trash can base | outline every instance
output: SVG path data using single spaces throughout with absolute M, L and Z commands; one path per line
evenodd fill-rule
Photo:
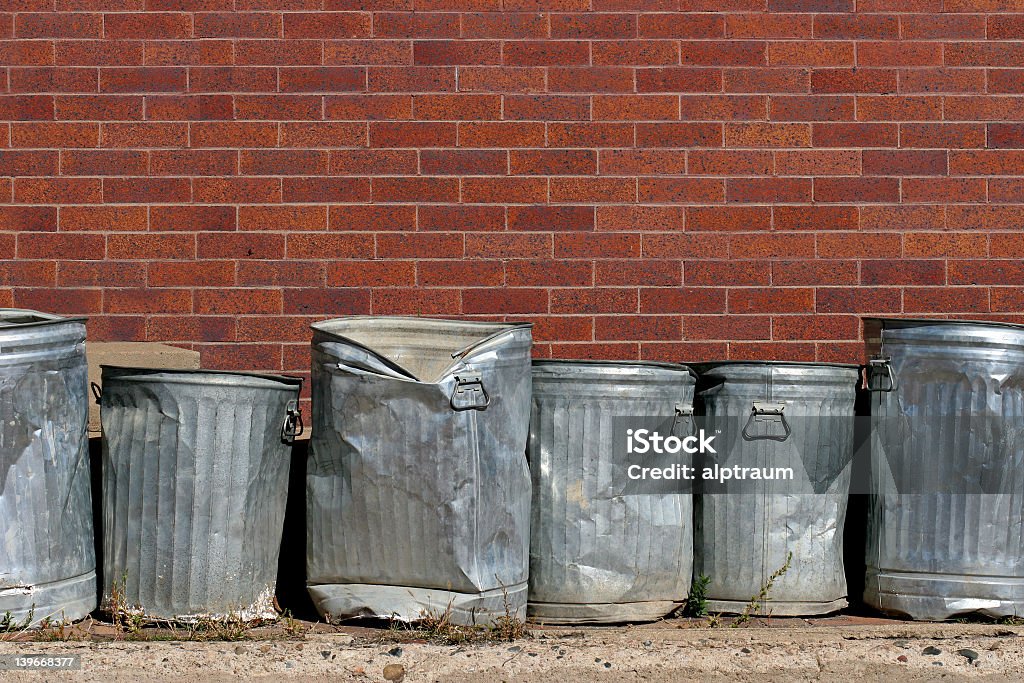
M 923 621 L 941 621 L 968 614 L 978 614 L 994 618 L 1017 617 L 1024 616 L 1024 578 L 972 576 L 945 574 L 929 574 L 886 570 L 882 572 L 868 570 L 863 600 L 868 606 L 883 612 Z
M 548 624 L 614 623 L 656 621 L 670 614 L 684 603 L 674 601 L 645 601 L 641 602 L 583 604 L 577 603 L 562 603 L 528 602 L 527 615 L 532 621 Z
M 95 571 L 62 580 L 25 587 L 0 588 L 0 616 L 10 612 L 12 623 L 19 624 L 32 615 L 31 627 L 40 626 L 42 621 L 48 618 L 51 623 L 67 623 L 81 619 L 97 608 L 98 601 Z
M 769 600 L 750 612 L 750 616 L 799 616 L 822 615 L 838 611 L 847 607 L 848 603 L 845 597 L 834 600 L 823 602 L 786 601 Z M 707 613 L 741 614 L 745 612 L 749 601 L 715 600 L 708 599 L 707 604 Z
M 440 616 L 448 612 L 450 622 L 459 625 L 491 625 L 507 615 L 524 622 L 526 615 L 527 582 L 516 585 L 478 593 L 462 593 L 437 589 L 365 584 L 324 584 L 308 586 L 310 594 L 320 614 L 333 620 L 353 618 L 391 618 L 408 622 L 419 620 L 426 616 Z

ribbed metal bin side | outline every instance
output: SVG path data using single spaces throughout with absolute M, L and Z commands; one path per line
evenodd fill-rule
M 88 406 L 87 369 L 84 348 L 86 333 L 84 321 L 17 309 L 0 309 L 0 536 L 0 615 L 10 612 L 12 621 L 38 624 L 41 620 L 68 621 L 85 617 L 97 605 L 93 520 L 87 433 Z
M 533 405 L 528 453 L 533 481 L 529 600 L 528 615 L 546 623 L 616 622 L 654 620 L 669 614 L 687 598 L 692 574 L 692 494 L 684 493 L 620 494 L 624 482 L 614 480 L 625 469 L 624 454 L 614 448 L 613 425 L 615 418 L 671 416 L 692 411 L 695 377 L 687 367 L 674 364 L 545 360 L 533 362 Z
M 799 615 L 824 614 L 846 606 L 847 589 L 843 560 L 843 533 L 848 499 L 854 441 L 854 404 L 860 371 L 856 366 L 824 364 L 748 363 L 739 361 L 699 366 L 697 410 L 705 414 L 707 432 L 724 432 L 716 437 L 720 462 L 743 467 L 791 467 L 796 480 L 787 482 L 762 481 L 756 492 L 699 495 L 695 505 L 695 575 L 708 575 L 708 611 L 742 612 L 775 572 L 784 566 L 792 552 L 791 567 L 774 582 L 767 601 L 758 602 L 754 614 Z M 742 438 L 740 429 L 751 414 L 754 400 L 782 405 L 792 431 L 784 441 Z
M 297 378 L 250 374 L 104 367 L 101 418 L 103 437 L 104 605 L 109 609 L 115 586 L 123 605 L 153 619 L 189 620 L 198 617 L 274 618 L 273 601 L 286 500 L 291 446 L 288 435 L 302 381 Z
M 872 364 L 868 386 L 885 390 L 872 392 L 873 452 L 872 503 L 868 519 L 865 603 L 882 611 L 924 620 L 941 620 L 972 612 L 997 617 L 1024 615 L 1024 326 L 965 321 L 868 319 L 864 333 L 871 356 L 890 360 Z M 894 493 L 893 483 L 914 481 L 916 493 Z
M 532 343 L 530 325 L 402 318 L 354 317 L 313 325 L 313 430 L 307 476 L 307 574 L 310 593 L 320 612 L 331 617 L 380 616 L 413 620 L 431 612 L 439 614 L 449 610 L 456 623 L 487 623 L 511 611 L 514 616 L 525 617 L 529 543 L 530 478 L 525 456 L 531 395 L 530 354 Z

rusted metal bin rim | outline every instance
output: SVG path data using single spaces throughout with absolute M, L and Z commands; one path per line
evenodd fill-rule
M 12 328 L 19 329 L 30 327 L 68 323 L 86 323 L 86 317 L 67 317 L 26 309 L 16 309 L 0 308 L 0 328 Z
M 406 316 L 349 316 L 312 323 L 310 327 L 316 334 L 356 347 L 393 371 L 413 380 L 431 382 L 445 376 L 462 359 L 470 355 L 484 350 L 490 344 L 508 334 L 520 330 L 530 330 L 534 323 L 526 322 L 499 322 L 473 321 Z M 420 377 L 373 347 L 368 337 L 383 337 L 388 331 L 425 334 L 431 332 L 461 332 L 469 342 L 449 353 L 454 363 L 434 377 Z M 314 345 L 319 340 L 314 336 Z
M 564 373 L 587 375 L 591 371 L 600 374 L 602 378 L 610 379 L 608 375 L 616 371 L 627 375 L 637 374 L 645 370 L 656 371 L 670 371 L 674 373 L 686 373 L 695 379 L 698 375 L 692 368 L 686 365 L 676 363 L 656 361 L 641 361 L 631 360 L 625 361 L 603 360 L 573 359 L 533 359 L 532 366 L 535 376 L 542 375 L 556 375 Z
M 208 386 L 213 385 L 263 388 L 293 391 L 301 387 L 303 379 L 299 377 L 236 371 L 188 370 L 153 368 L 138 368 L 107 365 L 101 365 L 104 383 L 113 380 L 121 382 L 153 382 Z

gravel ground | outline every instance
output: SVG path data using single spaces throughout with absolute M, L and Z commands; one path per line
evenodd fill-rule
M 518 682 L 671 680 L 676 681 L 770 681 L 837 680 L 893 678 L 902 681 L 965 680 L 1024 681 L 1024 627 L 977 624 L 923 624 L 840 617 L 833 620 L 780 620 L 737 628 L 705 628 L 697 622 L 671 621 L 637 627 L 531 628 L 528 637 L 515 642 L 457 646 L 429 644 L 421 641 L 396 642 L 393 631 L 341 627 L 328 634 L 311 629 L 304 637 L 230 642 L 134 642 L 102 640 L 102 635 L 87 642 L 0 642 L 0 656 L 22 653 L 81 656 L 82 670 L 62 673 L 9 672 L 0 676 L 5 681 L 73 680 L 78 681 L 232 681 L 241 678 L 264 681 L 514 681 Z

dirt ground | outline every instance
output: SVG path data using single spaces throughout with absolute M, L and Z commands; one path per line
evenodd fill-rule
M 71 680 L 76 681 L 231 681 L 243 678 L 261 681 L 514 681 L 523 683 L 559 681 L 820 681 L 856 679 L 914 681 L 950 680 L 1024 681 L 1024 626 L 964 623 L 924 624 L 872 618 L 840 616 L 827 618 L 755 620 L 736 629 L 725 623 L 709 628 L 706 621 L 681 619 L 636 626 L 555 628 L 531 625 L 525 637 L 512 642 L 452 645 L 427 643 L 419 634 L 392 629 L 326 625 L 294 621 L 235 635 L 243 640 L 195 642 L 166 640 L 174 635 L 155 631 L 132 636 L 105 624 L 85 623 L 76 630 L 29 639 L 28 634 L 0 643 L 0 656 L 22 654 L 57 656 L 80 655 L 82 670 L 60 673 L 0 672 L 3 681 Z

